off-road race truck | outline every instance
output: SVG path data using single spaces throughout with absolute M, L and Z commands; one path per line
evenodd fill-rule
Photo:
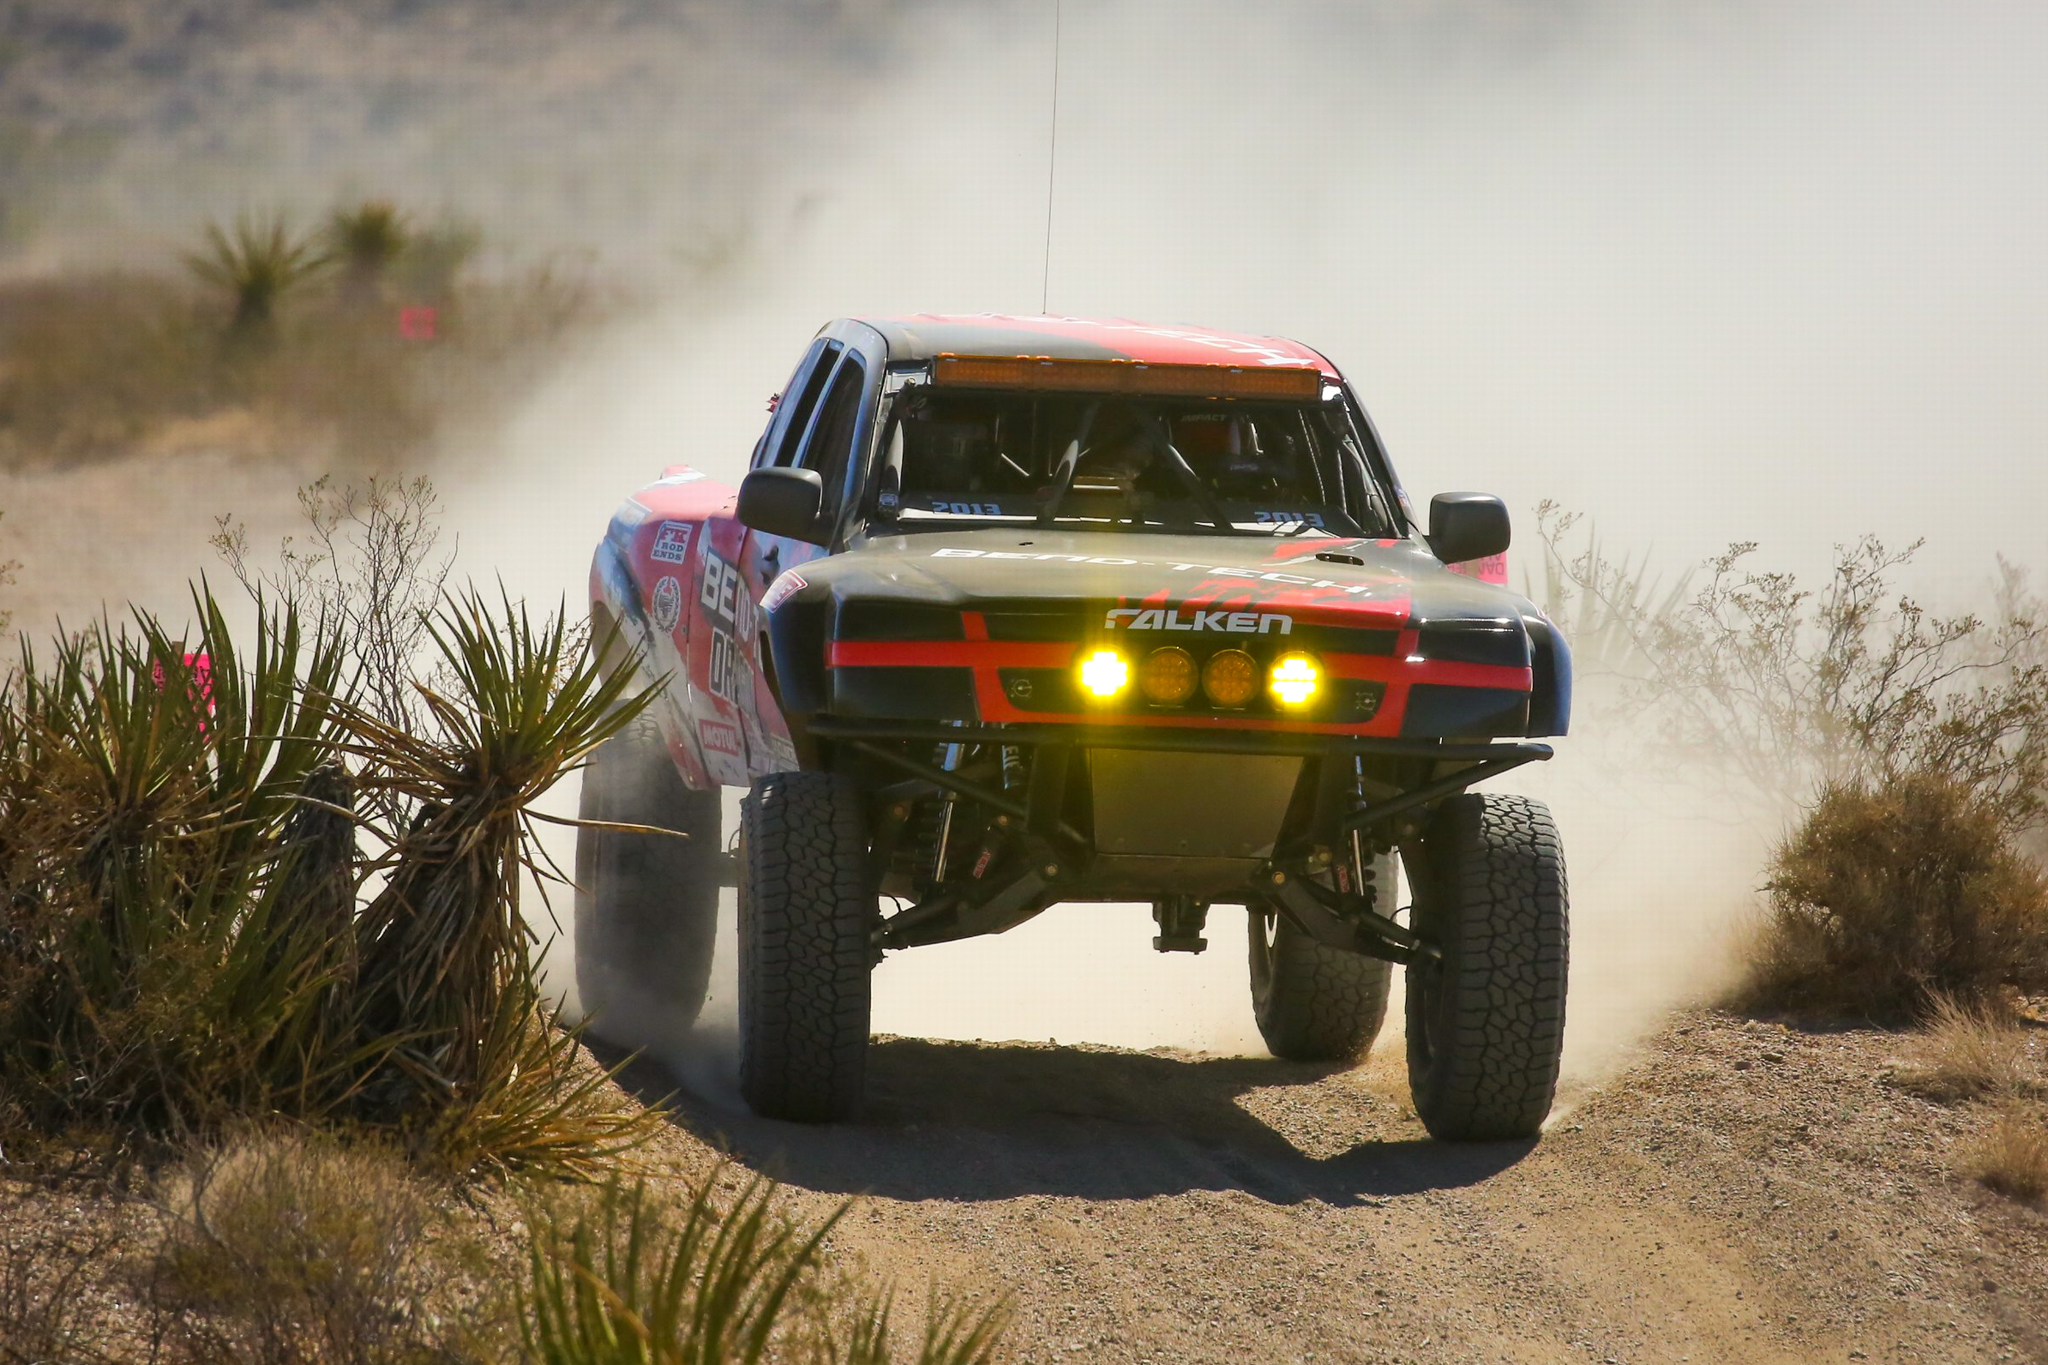
M 916 317 L 834 321 L 816 336 L 778 398 L 737 491 L 681 465 L 631 496 L 613 516 L 591 571 L 592 638 L 604 665 L 665 682 L 649 711 L 594 755 L 583 780 L 575 932 L 578 985 L 596 1026 L 688 1027 L 707 994 L 720 883 L 736 875 L 741 1091 L 760 1115 L 823 1122 L 856 1112 L 869 1037 L 871 971 L 887 952 L 1009 930 L 1059 902 L 1150 902 L 1160 951 L 1200 951 L 1213 905 L 1245 906 L 1256 1024 L 1278 1057 L 1330 1061 L 1362 1056 L 1383 1024 L 1393 963 L 1407 967 L 1407 1057 L 1416 1112 L 1440 1139 L 1534 1136 L 1552 1103 L 1563 1032 L 1567 966 L 1566 882 L 1559 837 L 1541 802 L 1467 789 L 1535 759 L 1568 727 L 1571 661 L 1561 632 L 1523 596 L 1454 569 L 1506 551 L 1510 524 L 1500 499 L 1465 492 L 1435 496 L 1423 529 L 1368 418 L 1335 366 L 1314 351 L 1276 338 L 1063 317 Z M 721 845 L 719 786 L 745 787 L 737 854 Z M 1397 858 L 1414 904 L 1397 908 Z

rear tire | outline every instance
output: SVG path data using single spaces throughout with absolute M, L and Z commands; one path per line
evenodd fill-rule
M 846 778 L 823 772 L 789 772 L 761 778 L 743 802 L 738 937 L 739 961 L 740 1085 L 747 1103 L 760 1116 L 803 1122 L 824 1122 L 850 1117 L 860 1104 L 871 1015 L 871 932 L 879 909 L 868 883 L 866 822 L 858 789 Z
M 574 951 L 578 991 L 593 1032 L 619 1043 L 638 1046 L 670 1042 L 693 1025 L 707 995 L 714 953 L 721 860 L 721 792 L 699 791 L 686 786 L 653 722 L 641 718 L 602 745 L 585 767 L 579 813 L 583 818 L 645 825 L 676 832 L 688 838 L 587 828 L 577 831 Z
M 1353 1061 L 1365 1056 L 1383 1027 L 1392 977 L 1391 963 L 1320 944 L 1275 912 L 1254 906 L 1249 911 L 1248 926 L 1250 982 L 1255 1021 L 1271 1053 L 1278 1058 L 1306 1062 Z M 1394 897 L 1394 860 L 1386 855 L 1374 863 L 1375 910 L 1386 915 Z
M 1561 843 L 1546 806 L 1528 797 L 1467 794 L 1445 801 L 1422 838 L 1427 876 L 1410 878 L 1416 884 L 1415 933 L 1441 950 L 1441 962 L 1420 959 L 1407 970 L 1408 1067 L 1415 1110 L 1433 1137 L 1453 1142 L 1536 1137 L 1553 1103 L 1563 1042 L 1568 962 L 1567 886 Z

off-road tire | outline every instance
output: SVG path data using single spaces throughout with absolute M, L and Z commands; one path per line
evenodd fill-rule
M 1253 906 L 1248 918 L 1249 969 L 1254 1018 L 1271 1054 L 1282 1059 L 1312 1062 L 1348 1062 L 1364 1057 L 1378 1036 L 1386 1014 L 1392 976 L 1392 963 L 1320 944 L 1280 915 Z M 1385 915 L 1394 898 L 1395 862 L 1390 854 L 1374 861 L 1375 909 Z
M 1453 1141 L 1524 1139 L 1537 1135 L 1554 1099 L 1564 1032 L 1568 952 L 1567 885 L 1561 843 L 1546 806 L 1528 797 L 1467 794 L 1445 801 L 1424 833 L 1421 849 L 1428 875 L 1414 876 L 1416 935 L 1441 950 L 1441 962 L 1420 960 L 1408 968 L 1406 1014 L 1409 1077 L 1415 1110 L 1433 1137 Z
M 663 1043 L 688 1030 L 702 1009 L 712 972 L 722 860 L 720 791 L 696 791 L 685 784 L 653 722 L 640 718 L 602 745 L 585 767 L 579 811 L 582 818 L 652 826 L 688 837 L 586 828 L 578 829 L 573 926 L 576 979 L 583 1008 L 595 1034 L 632 1046 Z
M 868 880 L 866 827 L 858 789 L 844 777 L 822 772 L 786 772 L 759 779 L 742 804 L 738 941 L 739 964 L 740 1085 L 747 1103 L 760 1116 L 803 1122 L 823 1122 L 847 1118 L 857 1109 L 863 1086 L 871 1016 L 871 932 L 879 907 Z

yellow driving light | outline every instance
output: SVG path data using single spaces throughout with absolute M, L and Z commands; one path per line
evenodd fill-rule
M 1244 707 L 1257 691 L 1257 667 L 1252 657 L 1242 650 L 1226 649 L 1211 656 L 1202 669 L 1202 687 L 1211 702 L 1218 707 L 1234 709 Z
M 1154 650 L 1145 660 L 1140 675 L 1140 687 L 1147 700 L 1158 705 L 1178 705 L 1186 701 L 1195 691 L 1198 680 L 1198 671 L 1193 658 L 1186 650 L 1173 646 L 1166 646 Z
M 1079 665 L 1079 678 L 1083 691 L 1091 697 L 1102 699 L 1114 697 L 1129 684 L 1130 669 L 1126 660 L 1113 650 L 1096 650 L 1085 656 Z
M 1283 706 L 1300 706 L 1308 702 L 1318 690 L 1322 671 L 1319 664 L 1312 656 L 1301 653 L 1289 653 L 1276 660 L 1269 674 L 1268 689 Z

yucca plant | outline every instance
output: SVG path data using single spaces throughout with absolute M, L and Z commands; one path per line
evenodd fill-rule
M 819 1365 L 889 1365 L 892 1297 L 885 1291 L 847 1304 L 844 1285 L 820 1292 L 823 1243 L 849 1206 L 842 1205 L 808 1232 L 782 1212 L 774 1183 L 755 1176 L 722 1210 L 715 1195 L 725 1170 L 719 1167 L 700 1181 L 679 1208 L 646 1184 L 607 1184 L 587 1211 L 571 1220 L 543 1208 L 530 1217 L 529 1274 L 516 1293 L 524 1357 L 535 1365 L 752 1365 L 765 1359 L 814 1361 Z M 976 1311 L 962 1300 L 935 1297 L 918 1359 L 921 1365 L 984 1365 L 992 1359 L 1007 1321 L 1006 1304 Z M 842 1341 L 830 1318 L 850 1307 L 853 1321 Z
M 329 255 L 340 264 L 342 274 L 339 286 L 343 301 L 361 305 L 375 303 L 382 297 L 384 280 L 411 240 L 411 230 L 405 215 L 389 200 L 371 200 L 350 208 L 336 209 L 328 219 L 325 234 Z
M 259 217 L 245 214 L 237 217 L 231 233 L 212 220 L 205 223 L 205 249 L 184 255 L 185 264 L 202 280 L 226 289 L 235 298 L 230 333 L 246 336 L 269 327 L 281 297 L 329 262 L 316 240 L 293 232 L 282 213 Z
M 253 1107 L 318 1107 L 323 1088 L 344 1082 L 344 1071 L 321 1067 L 322 1037 L 351 1040 L 353 1032 L 327 1011 L 328 962 L 278 948 L 302 908 L 305 856 L 280 838 L 303 788 L 335 736 L 331 706 L 342 659 L 340 641 L 290 608 L 259 606 L 255 649 L 242 656 L 204 587 L 196 594 L 197 640 L 178 639 L 146 613 L 121 630 L 105 621 L 57 645 L 47 669 L 28 654 L 0 728 L 0 892 L 6 897 L 0 963 L 9 987 L 0 1017 L 0 1070 L 17 1101 L 45 1123 L 96 1122 L 174 1127 Z M 186 660 L 195 654 L 211 661 L 203 684 Z
M 429 721 L 423 734 L 401 729 L 365 705 L 344 704 L 338 712 L 346 750 L 362 764 L 361 786 L 396 796 L 411 814 L 404 828 L 384 830 L 383 885 L 362 912 L 358 927 L 360 1022 L 369 1035 L 412 1034 L 372 1092 L 376 1119 L 432 1111 L 447 1143 L 473 1120 L 503 1132 L 521 1126 L 497 1111 L 524 1065 L 567 1076 L 568 1050 L 528 1036 L 537 1025 L 529 930 L 518 913 L 522 872 L 548 875 L 529 826 L 528 804 L 637 713 L 646 695 L 629 696 L 627 670 L 604 678 L 558 615 L 538 627 L 507 596 L 500 621 L 474 592 L 452 600 L 429 629 L 451 692 L 419 689 Z M 560 1093 L 528 1089 L 524 1094 L 542 1108 L 525 1116 L 544 1131 Z

